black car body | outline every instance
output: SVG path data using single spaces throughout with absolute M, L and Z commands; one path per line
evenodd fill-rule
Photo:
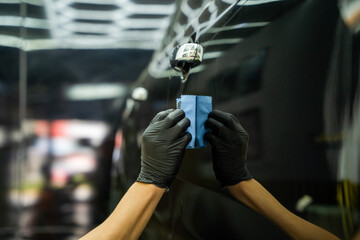
M 358 53 L 359 39 L 348 31 L 340 17 L 336 1 L 178 1 L 176 10 L 161 46 L 154 54 L 150 63 L 132 88 L 146 88 L 147 93 L 146 100 L 128 97 L 121 127 L 123 134 L 122 157 L 115 168 L 122 170 L 117 172 L 117 179 L 123 192 L 135 181 L 140 169 L 140 156 L 141 134 L 156 113 L 167 108 L 176 108 L 174 100 L 182 94 L 213 96 L 213 108 L 230 112 L 236 115 L 250 136 L 247 164 L 251 173 L 290 210 L 339 236 L 344 236 L 341 211 L 337 201 L 338 159 L 342 144 L 341 131 L 341 121 L 347 114 L 344 108 L 353 104 L 358 78 Z M 210 147 L 187 150 L 185 155 L 180 173 L 170 190 L 161 201 L 141 239 L 287 239 L 285 235 L 267 220 L 235 201 L 220 186 L 213 175 Z M 187 81 L 181 81 L 179 74 L 170 68 L 169 60 L 173 47 L 194 40 L 204 47 L 204 61 L 199 67 L 193 68 Z M 299 208 L 299 200 L 305 196 L 310 196 L 312 203 L 305 208 Z

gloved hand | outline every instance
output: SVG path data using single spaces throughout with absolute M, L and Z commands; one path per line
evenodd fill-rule
M 240 124 L 234 115 L 219 110 L 215 110 L 209 114 L 207 122 L 205 124 L 206 128 L 210 128 L 212 131 L 205 134 L 204 138 L 210 143 L 212 147 L 213 167 L 216 177 L 223 187 L 234 185 L 242 181 L 252 178 L 247 169 L 246 162 L 247 150 L 249 137 L 247 133 Z
M 185 113 L 180 109 L 175 110 L 171 109 L 161 112 L 156 115 L 142 135 L 141 160 L 141 171 L 137 179 L 138 182 L 150 183 L 162 188 L 168 189 L 175 178 L 180 168 L 182 159 L 184 155 L 186 146 L 191 141 L 191 134 L 185 131 L 190 125 L 190 120 L 185 117 Z

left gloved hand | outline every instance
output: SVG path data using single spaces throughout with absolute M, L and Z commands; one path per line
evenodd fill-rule
M 185 117 L 185 112 L 179 109 L 176 110 L 170 109 L 165 111 L 158 113 L 144 132 L 142 138 L 141 161 L 141 171 L 137 179 L 138 182 L 150 183 L 162 188 L 168 189 L 178 173 L 185 150 L 186 147 L 191 139 L 191 134 L 185 131 L 190 125 L 189 119 Z

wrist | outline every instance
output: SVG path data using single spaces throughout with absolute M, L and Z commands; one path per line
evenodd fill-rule
M 253 186 L 256 181 L 252 178 L 250 179 L 241 181 L 234 185 L 227 185 L 226 188 L 233 197 L 244 203 L 248 202 L 250 196 L 255 189 Z
M 168 191 L 173 179 L 169 179 L 169 177 L 167 176 L 161 176 L 157 174 L 154 174 L 154 172 L 149 171 L 142 168 L 140 173 L 136 181 L 137 182 L 147 184 L 151 184 L 161 189 L 163 189 L 166 191 Z
M 162 188 L 152 183 L 148 183 L 136 181 L 134 184 L 143 189 L 147 189 L 145 190 L 149 192 L 149 193 L 153 193 L 155 195 L 162 194 L 166 192 L 167 190 L 166 188 Z
M 245 171 L 242 172 L 244 173 L 229 174 L 227 175 L 233 176 L 235 176 L 230 178 L 229 176 L 224 177 L 224 174 L 223 176 L 219 175 L 217 175 L 217 178 L 223 187 L 230 187 L 235 186 L 242 182 L 248 181 L 248 180 L 252 179 L 252 177 L 247 170 Z M 242 185 L 238 186 L 241 187 L 245 187 Z

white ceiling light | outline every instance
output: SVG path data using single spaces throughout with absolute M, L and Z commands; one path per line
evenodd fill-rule
M 120 84 L 104 83 L 100 83 L 102 84 L 75 84 L 68 87 L 65 91 L 65 95 L 67 99 L 72 100 L 90 100 L 109 99 L 121 97 L 125 96 L 127 89 L 124 85 Z

